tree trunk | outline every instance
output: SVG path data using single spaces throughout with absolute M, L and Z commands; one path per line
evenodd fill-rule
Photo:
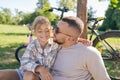
M 83 20 L 84 26 L 83 32 L 81 36 L 79 37 L 86 38 L 87 38 L 87 0 L 77 0 L 77 17 L 81 18 Z

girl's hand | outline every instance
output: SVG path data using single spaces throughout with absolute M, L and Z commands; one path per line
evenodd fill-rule
M 36 69 L 36 72 L 40 74 L 39 76 L 41 80 L 52 80 L 52 76 L 50 72 L 44 67 L 39 67 L 39 65 Z
M 92 46 L 92 42 L 89 40 L 81 38 L 80 39 L 79 37 L 78 42 L 82 42 L 80 43 L 90 46 Z

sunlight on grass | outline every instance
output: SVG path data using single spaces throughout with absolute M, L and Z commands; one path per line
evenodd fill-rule
M 4 25 L 0 24 L 0 42 L 1 40 L 0 45 L 0 67 L 1 69 L 8 68 L 15 68 L 19 66 L 19 63 L 16 61 L 14 53 L 15 53 L 16 48 L 20 46 L 20 45 L 24 43 L 28 43 L 28 39 L 29 40 L 27 36 L 28 32 L 29 34 L 29 29 L 28 31 L 27 27 L 23 26 L 18 26 L 8 25 Z
M 0 61 L 0 64 L 9 63 L 16 62 L 16 59 L 10 58 Z

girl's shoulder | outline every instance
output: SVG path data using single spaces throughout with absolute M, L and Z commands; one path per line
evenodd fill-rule
M 36 38 L 35 40 L 34 40 L 30 43 L 29 43 L 27 47 L 30 48 L 32 48 L 36 46 L 36 43 L 38 46 L 38 42 Z

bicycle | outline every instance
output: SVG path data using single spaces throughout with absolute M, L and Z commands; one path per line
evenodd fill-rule
M 97 30 L 96 29 L 99 21 L 106 19 L 102 17 L 97 17 L 99 18 L 89 18 L 88 21 L 93 21 L 93 22 L 92 26 L 88 26 L 88 30 L 90 31 L 89 41 L 90 39 L 93 43 L 93 46 L 97 48 L 101 53 L 103 59 L 105 63 L 105 65 L 110 76 L 112 80 L 120 80 L 120 46 L 119 48 L 120 44 L 120 30 L 114 30 L 108 31 L 101 33 L 97 32 L 99 31 Z
M 32 36 L 33 38 L 32 33 L 31 25 L 29 23 L 27 26 L 31 32 L 29 35 L 27 35 L 29 38 L 29 43 L 25 44 L 22 45 L 17 48 L 15 52 L 15 56 L 16 60 L 20 63 L 20 59 L 22 56 L 27 46 L 33 39 Z M 48 10 L 47 11 L 51 12 L 55 9 L 56 10 L 61 11 L 60 20 L 63 16 L 65 11 L 66 12 L 69 10 L 65 7 L 61 8 L 55 8 L 53 7 Z

